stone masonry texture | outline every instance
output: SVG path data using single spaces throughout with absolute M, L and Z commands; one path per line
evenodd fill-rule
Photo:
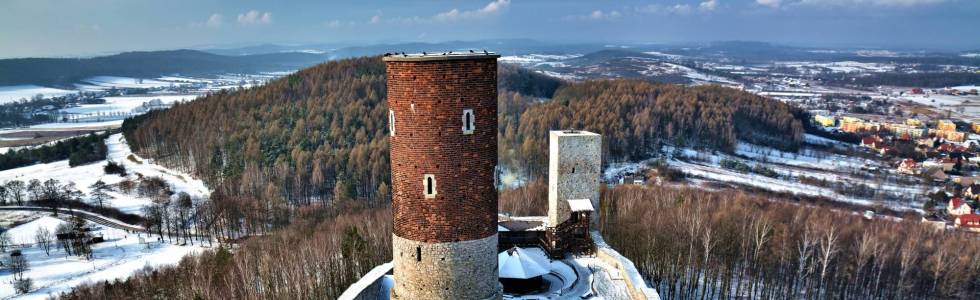
M 549 135 L 549 202 L 548 218 L 549 226 L 556 226 L 567 220 L 570 215 L 570 210 L 567 200 L 574 199 L 590 199 L 595 210 L 592 220 L 598 220 L 599 204 L 599 181 L 601 169 L 601 135 L 585 131 L 551 131 Z
M 497 250 L 498 239 L 496 234 L 483 239 L 449 243 L 425 243 L 393 236 L 395 286 L 391 298 L 400 300 L 411 299 L 500 299 L 502 295 L 498 279 Z M 421 253 L 421 260 L 416 259 L 416 251 Z

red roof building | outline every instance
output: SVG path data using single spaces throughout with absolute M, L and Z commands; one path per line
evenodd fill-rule
M 960 216 L 955 219 L 954 226 L 957 228 L 970 231 L 980 232 L 980 215 L 970 213 L 972 214 L 965 214 Z
M 958 197 L 953 197 L 949 202 L 947 207 L 947 211 L 949 215 L 954 216 L 960 216 L 970 214 L 972 214 L 972 208 L 964 201 Z
M 900 173 L 914 175 L 919 173 L 919 164 L 912 159 L 905 159 L 899 164 L 898 171 Z

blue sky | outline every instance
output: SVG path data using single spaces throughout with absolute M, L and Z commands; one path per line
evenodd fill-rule
M 808 46 L 896 47 L 963 50 L 980 48 L 980 0 L 678 0 L 632 1 L 487 0 L 471 1 L 322 1 L 301 0 L 267 1 L 170 0 L 166 1 L 132 0 L 2 0 L 0 4 L 0 57 L 82 56 L 133 50 L 152 50 L 215 46 L 227 47 L 257 44 L 354 43 L 361 44 L 509 38 L 526 38 L 555 42 L 645 43 L 673 43 L 746 40 Z

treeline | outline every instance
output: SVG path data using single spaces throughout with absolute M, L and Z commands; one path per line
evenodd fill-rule
M 503 90 L 521 94 L 527 96 L 543 98 L 551 98 L 557 89 L 565 83 L 557 78 L 541 74 L 531 70 L 516 65 L 506 64 L 498 64 L 498 88 Z
M 962 72 L 931 72 L 927 73 L 877 73 L 867 76 L 833 75 L 829 75 L 822 79 L 827 84 L 843 86 L 861 86 L 866 87 L 889 86 L 933 88 L 940 88 L 967 85 L 972 85 L 980 83 L 980 73 Z
M 49 179 L 42 181 L 36 178 L 26 182 L 18 180 L 12 180 L 0 182 L 0 206 L 12 205 L 21 206 L 36 206 L 40 207 L 80 209 L 115 219 L 131 224 L 139 224 L 145 221 L 141 216 L 122 212 L 116 208 L 103 205 L 103 201 L 107 199 L 104 193 L 111 188 L 100 181 L 91 187 L 93 193 L 88 197 L 72 182 L 62 182 L 56 179 Z M 119 186 L 124 186 L 126 182 L 133 183 L 125 179 Z
M 847 212 L 770 199 L 738 192 L 707 192 L 702 190 L 623 186 L 603 191 L 601 231 L 611 245 L 633 261 L 664 299 L 973 299 L 980 297 L 980 248 L 973 234 L 941 231 L 915 220 L 868 220 Z
M 85 136 L 71 138 L 55 142 L 54 144 L 35 147 L 24 148 L 19 150 L 10 150 L 6 153 L 0 153 L 0 170 L 4 170 L 26 166 L 38 163 L 47 163 L 61 160 L 68 159 L 71 167 L 85 164 L 106 159 L 107 147 L 104 141 L 112 132 L 107 131 L 102 133 L 97 133 L 93 132 Z
M 502 158 L 506 163 L 529 166 L 532 174 L 543 174 L 547 161 L 548 138 L 549 130 L 566 129 L 589 130 L 603 135 L 602 153 L 605 159 L 612 161 L 645 157 L 665 143 L 702 149 L 715 149 L 732 152 L 739 140 L 770 146 L 793 152 L 800 146 L 804 129 L 800 119 L 803 112 L 786 104 L 737 90 L 716 86 L 688 87 L 635 80 L 602 80 L 570 84 L 560 87 L 550 101 L 516 108 L 524 102 L 513 100 L 521 95 L 502 94 L 501 113 L 511 114 L 500 117 Z M 523 109 L 518 117 L 513 116 Z
M 233 254 L 224 248 L 185 257 L 178 265 L 143 270 L 127 278 L 82 285 L 61 296 L 62 299 L 337 299 L 344 290 L 375 266 L 391 261 L 391 211 L 389 207 L 373 208 L 339 205 L 334 208 L 312 207 L 303 208 L 295 222 L 287 227 L 272 234 L 250 238 L 242 243 Z

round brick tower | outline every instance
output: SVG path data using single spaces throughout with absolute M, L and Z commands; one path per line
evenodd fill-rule
M 423 55 L 397 55 L 385 57 L 387 72 L 387 90 L 394 227 L 393 254 L 395 285 L 392 290 L 392 299 L 500 299 L 502 295 L 498 279 L 497 256 L 497 193 L 495 187 L 494 173 L 497 162 L 497 54 L 473 54 Z

